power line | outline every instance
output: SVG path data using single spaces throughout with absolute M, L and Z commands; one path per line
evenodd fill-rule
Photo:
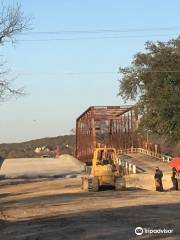
M 176 30 L 180 30 L 180 26 L 175 26 L 177 27 L 166 27 L 148 28 L 136 28 L 118 29 L 104 29 L 86 30 L 68 30 L 50 31 L 38 31 L 25 33 L 22 35 L 37 34 L 53 34 L 51 35 L 58 34 L 91 34 L 108 33 L 119 33 L 136 32 L 154 31 L 163 31 Z
M 173 73 L 180 72 L 180 70 L 162 70 L 158 71 L 154 70 L 156 71 L 145 71 L 147 72 L 151 72 L 153 73 L 156 72 L 154 73 L 159 72 L 161 73 L 164 72 L 167 73 L 165 72 L 170 73 L 172 72 Z
M 55 74 L 56 73 L 35 73 L 33 74 L 40 75 L 46 75 L 53 76 L 57 77 L 61 75 L 71 75 L 69 76 L 74 75 L 92 75 L 96 74 L 94 75 L 98 74 L 96 75 L 103 74 L 120 74 L 117 72 L 109 72 L 105 71 L 107 72 L 63 72 Z M 27 75 L 31 75 L 34 73 L 20 73 L 18 74 Z
M 42 73 L 38 74 L 37 72 L 37 75 L 46 75 L 55 76 L 57 77 L 61 75 L 89 75 L 94 74 L 92 75 L 96 74 L 94 75 L 98 74 L 96 75 L 103 74 L 121 74 L 120 72 L 104 71 L 100 72 L 63 72 L 55 74 L 53 73 Z M 145 72 L 156 73 L 180 73 L 180 70 L 162 70 L 148 71 L 148 70 Z M 26 75 L 32 75 L 32 73 L 21 73 L 19 74 Z
M 43 39 L 18 39 L 18 41 L 23 42 L 42 42 L 59 41 L 67 41 L 84 40 L 92 40 L 109 39 L 117 39 L 134 38 L 142 38 L 155 37 L 168 36 L 172 36 L 172 35 L 176 36 L 180 33 L 170 33 L 168 34 L 162 34 L 146 35 L 131 35 L 115 36 L 109 36 L 93 37 L 85 37 L 69 38 L 59 38 Z M 8 42 L 10 42 L 9 40 Z

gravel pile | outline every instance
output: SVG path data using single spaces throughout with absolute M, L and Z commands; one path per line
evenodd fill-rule
M 80 174 L 83 170 L 84 168 L 84 164 L 77 159 L 70 155 L 66 154 L 67 155 L 62 155 L 58 158 L 26 158 L 10 159 L 6 159 L 2 162 L 0 170 L 0 177 L 1 179 L 6 178 L 29 178 L 50 177 L 64 177 L 76 175 Z

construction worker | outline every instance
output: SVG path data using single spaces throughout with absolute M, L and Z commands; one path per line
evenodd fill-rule
M 163 191 L 163 187 L 162 180 L 163 174 L 161 170 L 160 171 L 159 167 L 156 167 L 154 178 L 155 180 L 156 191 Z
M 179 190 L 180 192 L 180 171 L 177 171 L 176 175 L 177 181 L 177 190 Z
M 173 185 L 172 190 L 178 190 L 178 186 L 177 175 L 177 171 L 175 167 L 173 167 L 172 170 L 172 174 L 171 178 Z

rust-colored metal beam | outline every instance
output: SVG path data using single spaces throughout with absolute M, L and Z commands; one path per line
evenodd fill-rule
M 93 150 L 97 143 L 102 143 L 108 146 L 114 147 L 120 149 L 128 148 L 132 146 L 137 147 L 137 142 L 138 142 L 136 134 L 137 122 L 137 114 L 135 114 L 135 106 L 91 106 L 77 118 L 76 123 L 76 157 L 81 160 L 85 162 L 91 162 L 92 158 Z

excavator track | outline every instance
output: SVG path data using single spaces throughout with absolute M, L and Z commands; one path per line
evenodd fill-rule
M 124 177 L 123 177 L 119 176 L 121 177 L 116 177 L 115 180 L 115 190 L 122 190 L 126 188 L 125 184 L 125 180 Z
M 94 177 L 95 178 L 89 178 L 88 181 L 88 191 L 91 192 L 96 192 L 100 189 L 99 188 L 98 178 Z

